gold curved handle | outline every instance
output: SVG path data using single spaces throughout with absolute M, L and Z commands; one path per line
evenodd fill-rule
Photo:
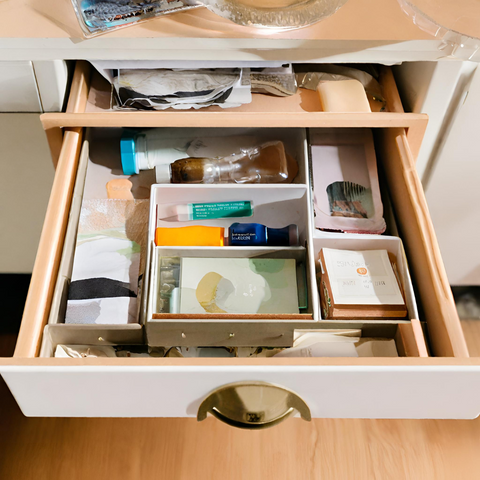
M 278 424 L 296 412 L 300 414 L 301 418 L 307 421 L 311 420 L 310 410 L 305 402 L 294 392 L 283 387 L 259 381 L 233 383 L 220 387 L 209 394 L 201 404 L 197 414 L 197 421 L 203 421 L 209 413 L 221 421 L 231 426 L 246 429 L 264 429 Z

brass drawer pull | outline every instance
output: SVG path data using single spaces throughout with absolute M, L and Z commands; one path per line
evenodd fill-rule
M 283 387 L 259 381 L 231 383 L 215 390 L 201 403 L 197 415 L 197 421 L 203 421 L 209 413 L 228 425 L 245 429 L 264 429 L 278 424 L 297 411 L 303 420 L 310 421 L 311 417 L 309 407 L 297 394 Z

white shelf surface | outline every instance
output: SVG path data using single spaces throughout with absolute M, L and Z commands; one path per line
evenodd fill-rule
M 69 0 L 12 0 L 0 3 L 0 60 L 105 59 L 208 60 L 262 61 L 343 62 L 374 62 L 391 64 L 403 61 L 434 60 L 445 58 L 446 52 L 439 50 L 440 42 L 414 25 L 410 18 L 404 14 L 396 0 L 351 0 L 334 15 L 310 27 L 281 33 L 238 26 L 202 8 L 183 13 L 169 15 L 88 40 L 84 39 Z

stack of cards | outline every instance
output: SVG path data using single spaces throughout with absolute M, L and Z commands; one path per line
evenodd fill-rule
M 321 299 L 322 313 L 325 319 L 401 319 L 407 317 L 407 311 L 400 281 L 396 272 L 396 265 L 394 256 L 385 250 L 353 251 L 324 248 L 320 252 L 320 274 L 319 291 Z

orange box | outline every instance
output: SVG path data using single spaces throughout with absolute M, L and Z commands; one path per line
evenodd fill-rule
M 157 246 L 224 246 L 224 227 L 190 226 L 187 227 L 178 227 L 174 228 L 166 227 L 160 227 L 156 228 L 155 237 L 155 242 Z

